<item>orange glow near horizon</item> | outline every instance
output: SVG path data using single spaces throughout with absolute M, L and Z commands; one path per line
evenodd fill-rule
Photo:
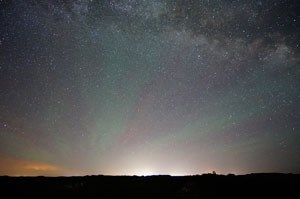
M 47 163 L 35 161 L 17 159 L 17 158 L 8 157 L 0 156 L 0 175 L 19 176 L 37 176 L 41 175 L 46 176 L 54 176 L 61 175 L 65 173 L 66 173 L 66 169 L 62 168 L 58 166 Z

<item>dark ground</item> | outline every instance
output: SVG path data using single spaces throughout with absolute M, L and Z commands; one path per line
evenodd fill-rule
M 167 176 L 150 176 L 146 177 L 128 176 L 96 176 L 74 177 L 10 177 L 4 176 L 0 177 L 0 187 L 1 195 L 8 194 L 9 198 L 16 196 L 22 196 L 22 198 L 30 198 L 35 197 L 42 198 L 66 196 L 70 197 L 91 198 L 206 198 L 236 196 L 243 198 L 247 197 L 256 198 L 264 196 L 269 198 L 271 196 L 283 198 L 300 198 L 300 174 L 254 174 L 234 176 L 235 175 L 219 175 L 205 174 L 203 175 L 179 177 Z

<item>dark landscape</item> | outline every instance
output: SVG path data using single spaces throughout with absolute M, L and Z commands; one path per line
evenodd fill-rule
M 264 196 L 268 197 L 273 196 L 286 198 L 288 196 L 296 197 L 300 194 L 299 185 L 300 174 L 272 174 L 224 175 L 207 174 L 191 176 L 170 176 L 166 175 L 150 176 L 104 176 L 100 175 L 96 176 L 72 177 L 10 177 L 4 176 L 0 177 L 0 188 L 2 195 L 7 194 L 10 196 L 34 197 L 55 196 L 78 196 L 86 198 L 93 198 L 97 197 L 102 198 L 197 198 L 237 196 L 258 197 Z

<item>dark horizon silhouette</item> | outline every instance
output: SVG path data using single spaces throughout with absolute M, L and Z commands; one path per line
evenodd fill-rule
M 300 193 L 298 187 L 298 183 L 300 179 L 300 175 L 296 174 L 264 173 L 258 174 L 236 175 L 232 174 L 226 175 L 211 174 L 207 174 L 190 176 L 171 176 L 167 175 L 145 176 L 107 176 L 101 175 L 77 177 L 16 177 L 0 176 L 0 186 L 2 195 L 7 194 L 12 197 L 14 196 L 31 197 L 40 197 L 47 196 L 56 197 L 60 196 L 94 198 L 94 197 L 115 198 L 183 198 L 220 197 L 238 196 L 242 197 L 246 196 L 256 197 L 269 196 L 284 197 L 295 196 Z

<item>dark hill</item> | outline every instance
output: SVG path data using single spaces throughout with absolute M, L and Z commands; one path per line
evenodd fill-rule
M 37 197 L 41 198 L 48 197 L 59 197 L 61 196 L 91 198 L 207 198 L 218 197 L 237 196 L 242 198 L 247 197 L 260 197 L 264 196 L 268 197 L 273 196 L 287 198 L 288 196 L 299 197 L 300 191 L 299 185 L 300 179 L 300 175 L 290 174 L 258 174 L 240 175 L 236 176 L 231 174 L 226 176 L 220 175 L 205 174 L 203 175 L 178 177 L 168 176 L 149 176 L 145 177 L 131 176 L 96 176 L 74 177 L 8 177 L 6 176 L 0 177 L 0 189 L 2 195 L 7 194 L 11 199 L 13 196 L 31 197 Z

